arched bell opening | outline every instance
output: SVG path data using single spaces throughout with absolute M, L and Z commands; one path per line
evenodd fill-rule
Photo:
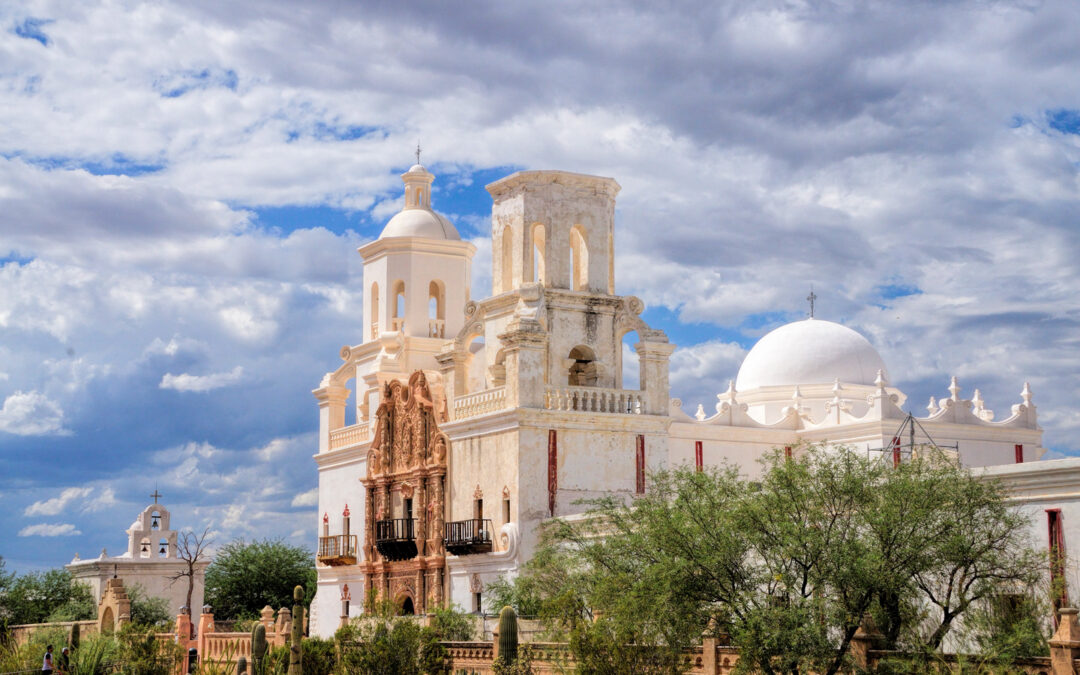
M 579 345 L 571 350 L 569 355 L 568 386 L 586 386 L 590 387 L 597 386 L 598 374 L 595 352 L 590 348 L 583 345 Z
M 405 595 L 401 601 L 399 607 L 399 615 L 404 616 L 412 616 L 416 614 L 412 596 Z

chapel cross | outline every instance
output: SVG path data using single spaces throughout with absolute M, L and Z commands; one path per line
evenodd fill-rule
M 420 164 L 421 147 L 419 142 L 418 141 L 415 153 L 416 157 L 416 164 Z
M 155 492 L 150 495 L 154 500 L 154 503 L 157 504 L 158 500 L 162 495 L 158 492 L 157 488 L 155 488 Z
M 815 302 L 817 298 L 816 294 L 813 291 L 813 287 L 811 287 L 811 292 L 806 298 L 810 305 L 810 318 L 814 317 L 815 306 Z

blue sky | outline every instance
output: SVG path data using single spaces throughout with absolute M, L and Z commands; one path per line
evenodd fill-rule
M 211 527 L 217 540 L 273 536 L 310 547 L 315 537 L 315 387 L 344 344 L 360 342 L 362 295 L 358 246 L 374 237 L 400 205 L 401 179 L 418 141 L 435 180 L 434 203 L 476 247 L 473 297 L 490 292 L 490 200 L 483 185 L 519 169 L 561 169 L 615 177 L 622 186 L 616 210 L 617 291 L 644 299 L 647 319 L 680 346 L 672 359 L 672 395 L 709 408 L 760 335 L 806 314 L 810 286 L 818 296 L 817 315 L 852 326 L 873 341 L 917 412 L 955 376 L 1003 416 L 1029 380 L 1052 454 L 1079 454 L 1080 182 L 1079 6 L 1072 2 L 907 4 L 703 3 L 660 8 L 651 3 L 475 3 L 467 7 L 312 2 L 301 15 L 290 2 L 5 3 L 0 9 L 0 471 L 0 554 L 12 569 L 38 569 L 124 545 L 123 531 L 158 487 L 180 526 Z

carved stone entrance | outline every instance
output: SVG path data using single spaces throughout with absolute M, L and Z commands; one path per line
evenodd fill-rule
M 375 434 L 368 452 L 366 478 L 362 479 L 366 492 L 364 544 L 365 558 L 362 568 L 366 575 L 368 591 L 397 601 L 404 613 L 406 599 L 413 613 L 424 613 L 444 600 L 445 551 L 443 545 L 445 502 L 445 480 L 449 440 L 438 428 L 446 410 L 440 385 L 430 386 L 424 371 L 415 371 L 406 384 L 396 380 L 384 385 L 375 421 Z

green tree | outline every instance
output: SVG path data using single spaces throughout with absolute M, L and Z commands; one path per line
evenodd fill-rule
M 618 672 L 617 658 L 639 654 L 638 672 L 677 672 L 679 651 L 699 641 L 703 632 L 726 636 L 741 649 L 740 670 L 770 673 L 836 673 L 847 667 L 850 641 L 866 614 L 881 616 L 893 645 L 936 650 L 961 616 L 994 594 L 1035 581 L 1041 570 L 1039 556 L 1026 545 L 1024 516 L 1008 508 L 999 485 L 978 478 L 933 453 L 895 468 L 857 452 L 809 447 L 790 460 L 778 452 L 766 457 L 760 479 L 748 482 L 733 468 L 700 472 L 682 469 L 654 474 L 649 492 L 629 507 L 616 498 L 594 501 L 592 519 L 556 523 L 545 536 L 524 577 L 498 586 L 498 592 L 522 605 L 539 607 L 538 615 L 569 639 L 581 672 Z M 913 607 L 930 608 L 924 630 Z M 615 649 L 620 644 L 638 645 L 630 651 Z
M 127 591 L 130 600 L 131 622 L 142 631 L 153 628 L 168 629 L 175 619 L 165 598 L 148 596 L 142 586 L 134 583 Z
M 55 611 L 66 620 L 93 619 L 95 609 L 90 592 L 86 586 L 74 581 L 70 573 L 62 568 L 41 572 L 32 572 L 20 575 L 8 575 L 6 579 L 0 579 L 4 585 L 0 588 L 0 620 L 12 625 L 19 624 L 47 622 Z
M 249 543 L 240 538 L 223 546 L 207 569 L 205 579 L 205 598 L 219 619 L 232 619 L 256 616 L 261 609 L 268 605 L 274 608 L 291 607 L 294 587 L 299 584 L 306 588 L 305 606 L 309 605 L 316 589 L 316 575 L 313 554 L 306 549 L 289 545 L 280 540 L 256 540 Z

